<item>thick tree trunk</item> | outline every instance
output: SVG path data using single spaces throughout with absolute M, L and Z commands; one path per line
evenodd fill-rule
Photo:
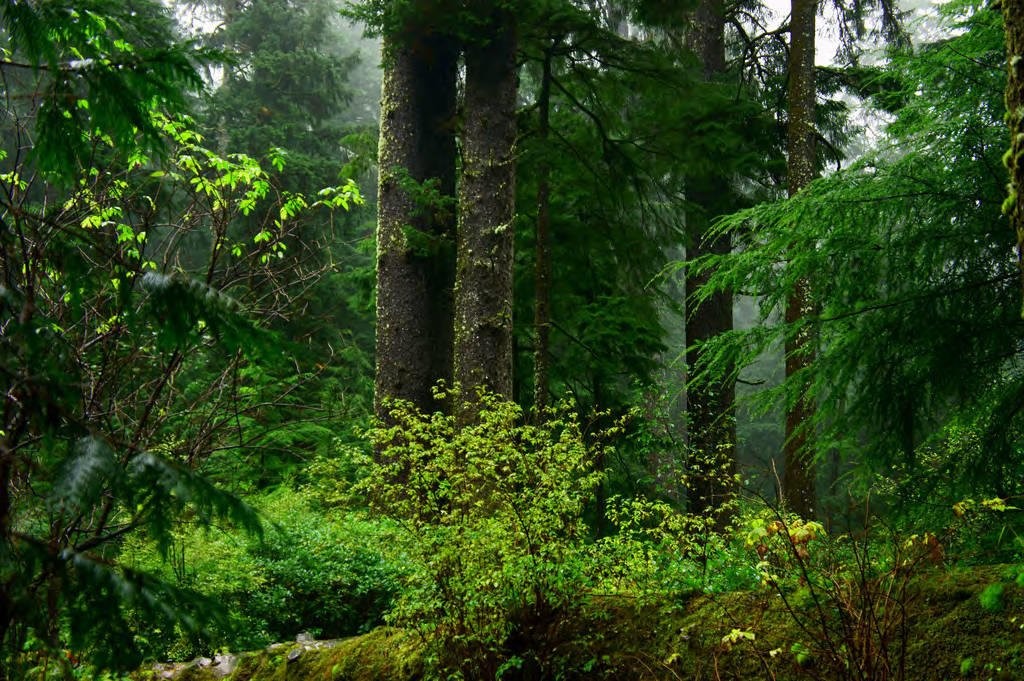
M 1003 208 L 1016 234 L 1018 263 L 1021 269 L 1022 281 L 1022 291 L 1024 291 L 1024 0 L 1002 0 L 1001 5 L 1005 24 L 1008 72 L 1005 101 L 1010 139 L 1010 149 L 1005 161 L 1009 172 L 1009 194 Z M 1024 304 L 1022 304 L 1022 316 L 1024 316 Z
M 814 118 L 816 88 L 814 75 L 816 0 L 792 0 L 788 95 L 789 118 L 787 146 L 788 160 L 787 168 L 788 192 L 791 197 L 813 180 L 815 175 Z M 813 414 L 814 405 L 802 394 L 787 412 L 782 492 L 787 508 L 803 517 L 814 517 L 816 503 L 815 474 L 808 423 Z M 785 350 L 787 380 L 809 365 L 813 358 L 813 343 L 809 332 L 805 330 L 787 340 Z M 800 281 L 788 302 L 785 317 L 787 324 L 795 324 L 810 312 L 811 299 L 808 282 Z
M 469 45 L 465 51 L 466 70 L 465 83 L 462 178 L 459 187 L 458 259 L 455 292 L 455 378 L 462 386 L 465 398 L 471 400 L 477 388 L 485 388 L 509 399 L 512 395 L 512 313 L 515 169 L 516 103 L 517 92 L 516 33 L 512 18 L 506 13 L 496 12 L 492 15 L 488 43 Z
M 550 386 L 550 358 L 551 296 L 550 173 L 550 165 L 545 155 L 550 131 L 550 102 L 552 71 L 552 48 L 544 54 L 538 104 L 539 115 L 538 132 L 538 143 L 541 150 L 541 157 L 538 167 L 537 216 L 535 234 L 535 296 L 534 323 L 536 338 L 536 346 L 534 352 L 534 405 L 539 418 L 548 405 Z
M 380 171 L 377 240 L 377 302 L 375 408 L 379 418 L 385 418 L 384 401 L 390 398 L 406 399 L 425 410 L 436 408 L 430 389 L 439 380 L 452 378 L 452 347 L 454 260 L 455 125 L 457 84 L 458 44 L 449 36 L 429 35 L 385 40 L 385 71 L 382 92 L 379 162 Z M 441 198 L 441 202 L 428 200 L 433 193 L 419 190 L 428 184 Z
M 689 384 L 687 399 L 687 433 L 692 457 L 688 495 L 689 511 L 704 514 L 719 509 L 734 496 L 736 435 L 734 406 L 735 384 L 732 376 L 723 379 Z M 688 231 L 687 256 L 692 260 L 704 254 L 727 254 L 731 249 L 731 240 L 727 235 L 708 240 L 707 227 L 713 218 L 730 210 L 729 193 L 721 189 L 729 183 L 729 177 L 716 177 L 702 183 L 688 185 L 688 200 L 701 208 L 702 215 L 688 216 Z M 707 275 L 698 277 L 688 273 L 686 281 L 687 311 L 686 333 L 688 370 L 696 366 L 701 358 L 698 344 L 733 329 L 733 298 L 731 292 L 719 292 L 701 306 L 689 302 L 693 295 L 707 280 Z M 725 72 L 724 5 L 723 0 L 702 0 L 695 11 L 693 30 L 688 38 L 689 45 L 701 59 L 705 79 L 711 81 Z

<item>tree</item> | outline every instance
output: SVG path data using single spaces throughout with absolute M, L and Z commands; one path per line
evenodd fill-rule
M 533 355 L 534 373 L 533 405 L 538 414 L 542 414 L 548 406 L 551 387 L 550 381 L 551 365 L 550 353 L 551 315 L 551 279 L 552 275 L 551 246 L 551 165 L 549 160 L 543 157 L 539 160 L 537 173 L 535 240 L 534 291 L 535 298 L 533 323 L 536 342 Z M 554 53 L 560 47 L 561 39 L 557 37 L 543 52 L 537 103 L 538 114 L 537 133 L 540 146 L 548 147 L 551 135 L 551 103 Z
M 787 98 L 788 104 L 787 145 L 787 194 L 792 197 L 812 181 L 816 174 L 815 129 L 815 51 L 817 0 L 792 0 L 791 8 Z M 804 395 L 797 395 L 795 401 L 787 407 L 784 452 L 784 467 L 781 493 L 786 506 L 803 518 L 814 517 L 816 501 L 816 476 L 808 442 L 810 435 L 809 426 L 814 406 Z M 799 328 L 785 343 L 786 379 L 798 379 L 813 359 L 814 343 L 806 328 Z M 787 323 L 797 326 L 803 318 L 812 313 L 807 282 L 798 282 L 787 303 L 785 313 Z
M 533 326 L 516 323 L 516 396 L 523 404 L 570 397 L 585 411 L 607 412 L 609 420 L 638 407 L 649 410 L 631 426 L 612 460 L 598 462 L 610 476 L 601 492 L 668 494 L 678 499 L 684 447 L 679 439 L 672 441 L 656 400 L 660 365 L 668 347 L 667 323 L 679 314 L 679 301 L 670 298 L 665 273 L 682 236 L 684 215 L 695 230 L 714 214 L 734 209 L 735 203 L 705 209 L 696 202 L 696 187 L 706 187 L 709 200 L 763 174 L 774 138 L 762 108 L 733 84 L 705 82 L 693 67 L 693 56 L 676 41 L 683 19 L 676 11 L 663 29 L 660 16 L 621 32 L 623 14 L 605 12 L 613 3 L 602 2 L 583 12 L 566 2 L 522 23 L 521 53 L 524 64 L 517 175 L 520 210 L 534 228 L 520 230 L 516 246 L 516 320 L 534 318 Z M 620 33 L 638 34 L 649 39 L 625 39 Z
M 870 471 L 860 480 L 893 491 L 889 499 L 902 505 L 919 501 L 956 500 L 966 494 L 1018 494 L 1021 386 L 1016 262 L 1007 257 L 1014 241 L 999 215 L 1005 176 L 999 169 L 999 155 L 1005 150 L 1003 111 L 992 103 L 1004 89 L 1002 29 L 997 12 L 961 5 L 947 8 L 959 35 L 920 48 L 916 54 L 895 54 L 890 68 L 874 72 L 867 82 L 876 102 L 896 116 L 887 130 L 892 142 L 849 168 L 813 182 L 790 199 L 744 211 L 723 222 L 720 229 L 747 227 L 737 253 L 704 261 L 714 268 L 708 285 L 762 294 L 762 326 L 747 332 L 735 332 L 715 343 L 719 359 L 744 363 L 769 345 L 806 329 L 817 338 L 813 364 L 763 399 L 808 397 L 818 406 L 807 426 L 818 433 L 812 453 L 834 448 Z M 798 321 L 773 318 L 804 280 L 809 283 L 814 311 Z M 788 267 L 777 267 L 784 256 Z
M 143 1 L 136 7 L 106 0 L 89 0 L 80 3 L 54 2 L 28 2 L 6 3 L 0 11 L 6 52 L 0 62 L 5 80 L 2 92 L 10 98 L 13 91 L 35 87 L 11 112 L 31 122 L 35 129 L 30 148 L 41 171 L 66 178 L 93 156 L 91 133 L 96 129 L 109 136 L 119 147 L 158 151 L 163 145 L 162 131 L 149 117 L 153 106 L 179 112 L 184 108 L 187 93 L 198 91 L 203 85 L 197 68 L 211 56 L 174 41 L 170 16 L 157 2 Z
M 499 5 L 478 17 L 486 40 L 467 43 L 465 48 L 466 68 L 464 120 L 462 135 L 462 174 L 459 184 L 458 262 L 455 285 L 454 377 L 471 400 L 479 387 L 506 398 L 512 397 L 512 313 L 515 192 L 515 157 L 517 86 L 517 26 L 512 11 Z
M 352 99 L 351 72 L 359 60 L 358 54 L 345 47 L 336 30 L 337 0 L 263 0 L 247 3 L 188 0 L 182 10 L 213 10 L 217 24 L 213 31 L 200 37 L 206 44 L 226 52 L 226 58 L 220 65 L 225 71 L 216 88 L 201 103 L 200 122 L 203 132 L 220 147 L 258 157 L 275 147 L 287 152 L 287 163 L 283 171 L 274 170 L 285 189 L 310 193 L 336 180 L 341 166 L 340 144 L 350 125 L 339 114 Z
M 426 9 L 413 4 L 384 35 L 385 73 L 383 84 L 379 156 L 380 177 L 377 239 L 377 303 L 375 405 L 378 418 L 387 419 L 385 401 L 394 398 L 407 400 L 427 411 L 434 403 L 431 390 L 438 380 L 452 378 L 455 211 L 455 146 L 458 44 L 454 36 L 433 28 Z
M 726 371 L 719 380 L 704 383 L 688 380 L 686 400 L 688 443 L 693 463 L 688 494 L 689 510 L 698 514 L 713 512 L 734 496 L 734 478 L 736 467 L 735 380 L 733 371 Z M 732 179 L 726 175 L 714 174 L 707 177 L 691 177 L 685 189 L 690 210 L 687 214 L 687 260 L 697 260 L 702 253 L 727 254 L 731 249 L 731 236 L 727 233 L 709 234 L 708 227 L 713 219 L 738 207 L 738 196 L 727 190 Z M 687 296 L 685 341 L 687 345 L 686 364 L 689 372 L 700 363 L 704 342 L 733 329 L 733 304 L 731 291 L 720 291 L 700 304 L 695 294 L 707 281 L 707 274 L 695 275 L 688 267 L 685 290 Z M 720 0 L 701 0 L 694 14 L 694 25 L 687 37 L 691 48 L 700 60 L 704 78 L 709 81 L 720 79 L 726 71 L 725 6 Z
M 283 248 L 305 207 L 339 208 L 359 198 L 351 185 L 331 190 L 315 202 L 278 192 L 257 160 L 242 155 L 222 156 L 206 149 L 188 125 L 170 117 L 184 106 L 184 91 L 199 85 L 191 51 L 171 39 L 165 9 L 156 3 L 135 3 L 130 11 L 117 3 L 11 3 L 5 5 L 4 128 L 3 172 L 0 176 L 0 326 L 4 329 L 0 368 L 5 384 L 0 430 L 0 678 L 37 677 L 67 663 L 64 647 L 100 666 L 136 665 L 141 656 L 132 621 L 136 616 L 195 630 L 215 610 L 201 598 L 116 562 L 116 547 L 129 533 L 148 532 L 166 555 L 176 519 L 187 516 L 207 524 L 216 519 L 256 533 L 261 527 L 252 510 L 196 472 L 216 449 L 243 448 L 249 435 L 238 424 L 270 397 L 249 383 L 253 368 L 281 375 L 284 340 L 266 330 L 266 319 L 286 314 L 287 297 L 273 296 L 304 275 Z M 258 216 L 259 233 L 236 239 L 229 227 L 242 215 Z M 31 139 L 67 141 L 68 149 L 31 148 Z M 50 107 L 68 113 L 51 118 Z
M 1009 174 L 1009 195 L 1004 205 L 1004 210 L 1016 235 L 1017 243 L 1016 249 L 1018 262 L 1021 269 L 1022 293 L 1024 293 L 1024 193 L 1024 118 L 1024 4 L 1016 0 L 1004 0 L 1001 4 L 1006 34 L 1008 79 L 1005 94 L 1007 120 L 1010 136 L 1010 146 L 1005 161 Z M 1024 300 L 1022 300 L 1022 316 L 1024 316 Z
M 177 0 L 177 13 L 205 17 L 197 40 L 224 52 L 221 58 L 222 77 L 211 80 L 212 91 L 196 102 L 197 127 L 222 154 L 230 149 L 260 158 L 275 187 L 309 197 L 352 176 L 351 150 L 375 145 L 376 121 L 366 122 L 355 93 L 367 85 L 353 37 L 345 32 L 338 14 L 339 0 L 228 2 L 217 0 Z M 372 355 L 374 344 L 372 310 L 373 258 L 366 243 L 373 241 L 369 209 L 343 214 L 309 213 L 282 245 L 292 263 L 308 274 L 286 290 L 275 290 L 272 295 L 291 299 L 285 306 L 305 312 L 271 320 L 271 329 L 302 341 L 288 349 L 298 373 L 285 403 L 270 404 L 255 417 L 259 429 L 276 422 L 263 440 L 253 442 L 248 456 L 218 457 L 217 465 L 228 479 L 243 479 L 258 487 L 276 484 L 337 438 L 354 439 L 361 423 L 365 424 L 373 397 Z M 241 216 L 230 225 L 231 238 L 250 238 L 263 230 L 255 215 Z M 363 184 L 376 180 L 366 172 L 356 178 Z M 267 388 L 277 379 L 265 375 L 261 380 Z M 379 92 L 379 80 L 369 84 Z

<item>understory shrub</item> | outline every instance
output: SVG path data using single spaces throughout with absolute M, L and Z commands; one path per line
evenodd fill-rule
M 804 636 L 791 642 L 788 650 L 762 651 L 765 656 L 789 655 L 806 678 L 857 681 L 899 681 L 908 678 L 906 665 L 910 624 L 920 606 L 919 578 L 944 562 L 944 539 L 930 533 L 906 536 L 879 525 L 877 520 L 865 523 L 865 529 L 855 534 L 828 535 L 821 524 L 768 508 L 746 520 L 746 543 L 759 559 L 758 568 L 764 588 L 777 596 L 788 618 Z
M 150 630 L 140 623 L 138 636 L 144 638 L 151 656 L 161 659 L 188 659 L 220 649 L 243 650 L 261 647 L 271 642 L 294 639 L 302 631 L 321 638 L 334 638 L 363 633 L 382 623 L 398 588 L 401 566 L 388 561 L 382 550 L 395 530 L 385 521 L 371 521 L 354 513 L 326 515 L 312 508 L 305 494 L 282 488 L 253 501 L 268 523 L 263 541 L 248 538 L 229 528 L 180 527 L 176 532 L 176 541 L 169 560 L 165 562 L 150 544 L 132 542 L 123 549 L 123 561 L 162 574 L 169 579 L 214 599 L 224 610 L 233 626 L 208 630 L 200 636 Z
M 566 678 L 615 674 L 615 651 L 609 652 L 606 627 L 595 624 L 609 604 L 651 612 L 674 601 L 664 595 L 701 588 L 707 563 L 697 558 L 706 547 L 707 525 L 681 514 L 667 502 L 614 498 L 607 503 L 609 534 L 598 539 L 584 519 L 604 477 L 595 462 L 614 453 L 607 446 L 623 423 L 613 423 L 607 431 L 585 438 L 573 409 L 565 404 L 538 417 L 492 395 L 481 394 L 474 397 L 478 412 L 470 423 L 442 413 L 424 414 L 404 402 L 390 404 L 390 425 L 378 427 L 371 435 L 377 454 L 362 488 L 377 514 L 395 522 L 403 530 L 393 549 L 410 567 L 389 622 L 421 631 L 428 644 L 427 667 L 440 678 Z M 438 392 L 438 398 L 458 404 L 463 397 L 456 391 Z

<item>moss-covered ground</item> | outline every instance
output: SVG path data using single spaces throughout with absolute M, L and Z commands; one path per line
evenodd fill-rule
M 955 679 L 1024 680 L 1024 591 L 1013 568 L 994 566 L 955 570 L 935 568 L 916 580 L 903 598 L 878 601 L 890 604 L 892 615 L 868 616 L 884 609 L 846 608 L 856 616 L 840 618 L 841 604 L 834 599 L 820 598 L 818 608 L 808 593 L 793 592 L 784 597 L 768 589 L 762 592 L 682 597 L 672 603 L 642 604 L 623 597 L 596 599 L 572 621 L 562 621 L 551 640 L 563 662 L 559 676 L 566 678 L 685 679 L 694 681 L 768 679 L 779 681 L 807 679 L 904 679 L 908 681 L 947 681 Z M 193 665 L 169 671 L 147 671 L 135 675 L 140 679 L 176 678 L 185 681 L 210 681 L 225 678 L 235 681 L 413 681 L 424 678 L 424 642 L 417 633 L 383 627 L 365 635 L 330 643 L 293 643 L 242 655 L 234 671 L 226 678 L 213 667 Z M 885 651 L 879 650 L 879 636 L 865 636 L 872 630 L 887 629 Z M 906 628 L 885 626 L 898 620 L 897 612 L 906 612 Z M 859 655 L 850 652 L 870 639 L 874 647 Z M 857 660 L 873 666 L 872 670 L 850 671 Z M 822 633 L 827 626 L 831 632 L 831 644 Z

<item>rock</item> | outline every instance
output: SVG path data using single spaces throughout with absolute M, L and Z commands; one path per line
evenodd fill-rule
M 215 656 L 213 660 L 214 673 L 219 678 L 227 677 L 233 673 L 237 667 L 239 658 L 236 655 L 226 654 Z

